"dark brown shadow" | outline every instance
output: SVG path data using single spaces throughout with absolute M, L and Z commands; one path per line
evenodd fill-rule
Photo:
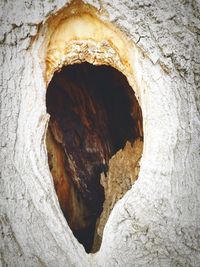
M 132 142 L 137 138 L 142 136 L 142 117 L 141 110 L 135 97 L 133 89 L 130 87 L 126 78 L 121 72 L 109 66 L 95 66 L 88 63 L 83 63 L 63 67 L 61 71 L 55 73 L 48 87 L 46 99 L 47 111 L 51 115 L 46 139 L 49 165 L 54 181 L 55 188 L 62 211 L 74 235 L 85 248 L 86 252 L 90 252 L 92 247 L 95 229 L 96 220 L 101 215 L 104 199 L 104 190 L 100 183 L 100 174 L 107 171 L 109 159 L 120 149 L 123 148 L 127 140 Z

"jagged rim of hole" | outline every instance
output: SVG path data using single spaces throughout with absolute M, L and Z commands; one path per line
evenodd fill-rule
M 55 72 L 61 70 L 65 66 L 85 62 L 95 65 L 105 65 L 110 66 L 121 72 L 127 79 L 130 86 L 134 92 L 139 105 L 142 112 L 142 107 L 139 96 L 140 94 L 140 89 L 138 85 L 138 81 L 140 80 L 140 74 L 138 78 L 136 68 L 138 57 L 138 49 L 135 44 L 130 42 L 126 36 L 122 32 L 109 22 L 106 22 L 106 27 L 110 27 L 114 34 L 119 34 L 119 39 L 121 36 L 123 44 L 127 44 L 127 52 L 124 59 L 124 51 L 120 51 L 110 40 L 106 38 L 101 41 L 97 41 L 93 38 L 73 39 L 67 42 L 63 48 L 64 54 L 55 54 L 56 51 L 50 47 L 51 41 L 51 36 L 48 35 L 48 29 L 52 24 L 52 16 L 49 21 L 47 20 L 46 36 L 45 40 L 42 46 L 46 52 L 45 55 L 45 75 L 46 88 L 48 88 L 48 85 L 52 78 Z M 59 14 L 65 13 L 65 8 L 57 12 L 59 13 L 54 16 L 59 18 Z M 100 22 L 105 23 L 98 17 L 96 17 Z M 59 19 L 58 18 L 57 25 L 59 28 L 58 23 Z M 66 19 L 70 19 L 69 15 Z M 52 53 L 54 54 L 54 58 L 52 57 Z M 83 8 L 84 4 L 80 9 L 85 8 Z M 94 10 L 93 6 L 91 10 Z M 102 248 L 100 248 L 96 253 Z

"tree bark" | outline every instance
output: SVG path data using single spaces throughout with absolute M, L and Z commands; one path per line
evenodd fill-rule
M 1 89 L 1 113 L 0 124 L 1 137 L 0 210 L 0 266 L 138 266 L 200 266 L 200 157 L 199 153 L 200 141 L 200 104 L 199 90 L 200 85 L 199 64 L 200 60 L 199 47 L 200 20 L 199 15 L 200 7 L 197 1 L 172 0 L 168 1 L 107 1 L 85 1 L 99 10 L 106 10 L 110 22 L 127 34 L 129 40 L 137 46 L 136 74 L 140 90 L 136 92 L 143 112 L 144 146 L 139 177 L 133 186 L 115 206 L 105 226 L 101 248 L 96 254 L 86 254 L 83 248 L 74 237 L 60 209 L 48 163 L 45 140 L 49 116 L 46 111 L 46 87 L 42 65 L 43 56 L 38 52 L 43 40 L 42 32 L 46 30 L 43 24 L 51 14 L 55 13 L 67 4 L 64 0 L 36 1 L 1 1 L 0 57 L 2 62 L 0 79 Z

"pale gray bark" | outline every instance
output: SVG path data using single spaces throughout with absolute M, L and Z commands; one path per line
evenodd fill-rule
M 30 41 L 49 15 L 64 6 L 66 1 L 33 1 L 1 1 L 0 57 L 2 62 L 0 79 L 1 89 L 1 111 L 0 124 L 1 137 L 0 209 L 0 260 L 1 266 L 145 266 L 200 266 L 200 158 L 199 154 L 200 142 L 200 126 L 199 69 L 200 56 L 199 49 L 200 35 L 199 5 L 197 1 L 172 0 L 168 1 L 117 1 L 87 1 L 96 6 L 107 10 L 113 23 L 128 35 L 131 40 L 140 48 L 138 70 L 141 82 L 141 89 L 138 93 L 143 112 L 144 134 L 144 149 L 139 178 L 132 188 L 115 206 L 105 228 L 101 250 L 96 255 L 87 255 L 73 236 L 61 212 L 53 186 L 52 178 L 48 167 L 45 143 L 45 130 L 48 120 L 45 104 L 45 96 L 46 90 L 38 50 L 40 39 L 32 49 Z

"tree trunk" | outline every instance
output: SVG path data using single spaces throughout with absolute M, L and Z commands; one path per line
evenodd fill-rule
M 200 155 L 199 151 L 200 141 L 200 99 L 199 95 L 200 85 L 200 63 L 199 42 L 200 24 L 199 15 L 200 7 L 197 1 L 172 0 L 168 1 L 114 1 L 86 1 L 98 11 L 102 21 L 108 21 L 128 36 L 127 51 L 130 43 L 134 46 L 134 55 L 128 59 L 134 62 L 134 69 L 135 92 L 142 109 L 144 137 L 144 145 L 140 168 L 139 177 L 132 187 L 115 205 L 105 227 L 100 250 L 94 254 L 87 254 L 73 235 L 61 211 L 49 168 L 45 141 L 49 118 L 46 109 L 46 101 L 45 60 L 43 48 L 48 24 L 45 23 L 51 16 L 69 4 L 63 0 L 41 1 L 20 1 L 16 2 L 3 0 L 0 4 L 1 8 L 0 57 L 2 62 L 1 67 L 1 110 L 0 127 L 1 134 L 0 213 L 0 266 L 81 266 L 200 266 Z

